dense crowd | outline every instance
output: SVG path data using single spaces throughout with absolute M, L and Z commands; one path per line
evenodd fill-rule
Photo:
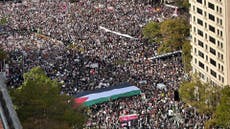
M 184 76 L 183 67 L 181 63 L 181 55 L 177 55 L 153 61 L 147 58 L 157 55 L 157 45 L 148 42 L 142 38 L 141 29 L 148 21 L 156 21 L 160 22 L 173 16 L 174 9 L 162 5 L 158 6 L 152 6 L 127 0 L 111 0 L 103 1 L 81 0 L 75 3 L 57 0 L 34 0 L 33 2 L 24 0 L 22 3 L 8 3 L 0 4 L 0 17 L 7 16 L 8 20 L 9 33 L 1 35 L 0 42 L 2 47 L 10 53 L 8 81 L 8 85 L 12 87 L 18 87 L 23 81 L 23 73 L 36 66 L 41 66 L 49 77 L 53 79 L 57 79 L 62 85 L 62 93 L 73 95 L 86 90 L 92 90 L 107 87 L 126 82 L 138 86 L 146 97 L 139 96 L 135 96 L 127 98 L 122 98 L 105 103 L 92 106 L 88 111 L 89 119 L 87 123 L 87 128 L 95 126 L 103 128 L 121 128 L 121 123 L 119 123 L 119 116 L 136 113 L 139 114 L 138 121 L 127 124 L 128 128 L 141 128 L 145 129 L 160 128 L 203 128 L 204 120 L 209 119 L 205 116 L 199 116 L 196 112 L 194 108 L 185 106 L 183 102 L 174 100 L 174 91 L 178 89 L 179 84 Z M 131 38 L 126 37 L 105 31 L 101 27 L 124 34 L 128 34 Z M 157 83 L 163 83 L 167 86 L 166 90 L 156 88 Z

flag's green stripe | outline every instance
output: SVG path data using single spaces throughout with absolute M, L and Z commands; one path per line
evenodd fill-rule
M 84 105 L 86 106 L 90 106 L 95 104 L 102 103 L 107 101 L 114 100 L 119 98 L 132 96 L 137 95 L 138 95 L 142 92 L 139 90 L 133 90 L 135 91 L 128 92 L 121 94 L 114 95 L 107 97 L 100 98 L 95 100 L 85 102 Z

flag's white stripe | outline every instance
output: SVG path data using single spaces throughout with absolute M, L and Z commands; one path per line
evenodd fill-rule
M 80 98 L 87 97 L 89 98 L 85 101 L 87 102 L 88 101 L 95 100 L 100 98 L 109 97 L 111 96 L 125 93 L 137 90 L 141 90 L 135 86 L 130 86 L 128 87 L 123 88 L 108 90 L 110 91 L 104 91 L 97 93 L 89 94 L 85 96 L 83 96 Z

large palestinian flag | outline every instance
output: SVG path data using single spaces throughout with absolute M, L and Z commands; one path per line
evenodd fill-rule
M 91 91 L 86 91 L 78 93 L 75 96 L 75 102 L 78 104 L 84 104 L 85 106 L 89 106 L 100 103 L 116 99 L 123 97 L 127 97 L 137 95 L 139 95 L 141 92 L 139 88 L 135 86 L 128 84 L 123 84 L 121 85 L 115 86 L 99 89 L 98 89 Z

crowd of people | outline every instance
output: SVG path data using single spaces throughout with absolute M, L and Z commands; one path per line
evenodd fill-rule
M 36 0 L 32 1 L 26 0 L 21 3 L 15 3 L 7 2 L 0 5 L 0 17 L 7 17 L 8 21 L 9 32 L 0 36 L 1 47 L 10 54 L 8 74 L 8 86 L 13 88 L 21 85 L 23 81 L 23 74 L 36 66 L 42 67 L 51 79 L 57 79 L 62 85 L 62 94 L 74 95 L 82 91 L 91 90 L 107 87 L 126 82 L 138 86 L 141 90 L 144 97 L 140 95 L 127 98 L 123 98 L 100 104 L 93 105 L 88 111 L 89 118 L 86 124 L 86 128 L 97 127 L 111 129 L 121 128 L 121 124 L 128 128 L 141 128 L 145 129 L 162 128 L 203 128 L 204 122 L 208 117 L 198 115 L 194 108 L 185 106 L 183 102 L 174 100 L 174 91 L 178 90 L 179 85 L 184 76 L 183 68 L 180 54 L 156 60 L 150 60 L 147 58 L 157 55 L 157 44 L 147 42 L 142 35 L 142 26 L 151 21 L 155 21 L 160 22 L 174 16 L 175 10 L 164 5 L 154 6 L 146 5 L 140 2 L 128 0 L 80 0 L 74 3 L 58 0 Z M 119 123 L 119 116 L 137 113 L 139 116 L 136 122 L 128 123 L 127 125 Z M 156 87 L 158 83 L 164 83 L 167 88 L 163 90 Z M 117 33 L 111 33 L 99 28 L 102 27 Z M 130 35 L 125 37 L 124 35 Z

